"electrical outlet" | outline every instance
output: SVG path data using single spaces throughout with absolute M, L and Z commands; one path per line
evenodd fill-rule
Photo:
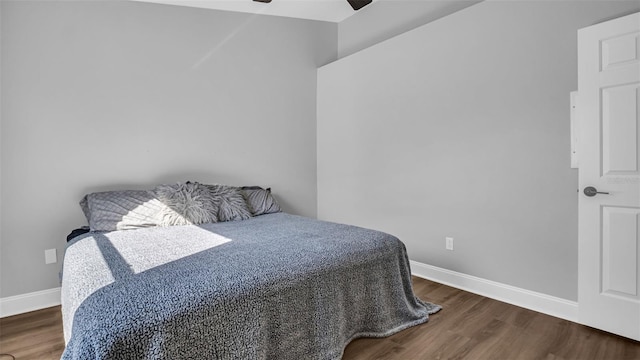
M 454 244 L 453 242 L 455 240 L 451 237 L 445 237 L 446 245 L 446 250 L 454 251 Z
M 53 249 L 51 249 L 45 250 L 45 264 L 49 264 L 56 263 L 57 261 L 57 253 L 55 248 Z

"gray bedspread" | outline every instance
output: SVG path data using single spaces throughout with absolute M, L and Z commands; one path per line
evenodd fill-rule
M 429 314 L 438 311 L 441 307 L 416 299 L 412 289 L 409 264 L 404 244 L 394 237 L 377 231 L 315 220 L 283 213 L 254 217 L 249 220 L 192 226 L 181 226 L 84 234 L 70 241 L 65 254 L 62 283 L 62 307 L 65 339 L 67 343 L 62 359 L 340 359 L 347 344 L 357 337 L 383 337 L 427 321 Z

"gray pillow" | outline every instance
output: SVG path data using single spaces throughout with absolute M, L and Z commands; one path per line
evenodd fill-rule
M 89 225 L 91 231 L 110 231 L 143 228 L 148 227 L 157 226 L 157 217 L 159 213 L 163 208 L 163 204 L 157 200 L 153 192 L 145 190 L 126 190 L 122 191 L 112 191 L 92 193 L 87 195 L 81 200 L 80 204 L 87 218 Z
M 208 188 L 196 182 L 187 182 L 173 185 L 159 185 L 154 190 L 158 200 L 164 205 L 158 217 L 158 225 L 163 226 L 186 225 L 195 224 L 212 223 L 218 221 L 218 206 Z
M 251 213 L 239 187 L 223 185 L 206 185 L 214 199 L 214 201 L 218 206 L 218 221 L 223 222 L 223 221 L 244 220 L 251 218 Z
M 276 213 L 281 211 L 280 206 L 272 195 L 270 188 L 264 189 L 258 186 L 245 186 L 240 189 L 253 216 L 272 213 Z

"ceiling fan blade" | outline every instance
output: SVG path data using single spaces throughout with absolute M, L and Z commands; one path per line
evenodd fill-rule
M 372 0 L 347 0 L 351 6 L 354 10 L 358 10 L 372 2 Z
M 273 0 L 253 0 L 253 1 L 265 3 L 269 3 Z

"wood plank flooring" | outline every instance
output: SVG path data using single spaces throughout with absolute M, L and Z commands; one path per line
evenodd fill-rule
M 343 360 L 398 359 L 481 359 L 500 360 L 504 359 L 587 360 L 625 360 L 640 359 L 640 342 L 635 341 L 577 324 L 426 280 L 414 277 L 414 291 L 422 299 L 439 304 L 443 307 L 441 311 L 431 316 L 429 322 L 406 330 L 384 339 L 358 339 L 349 344 L 344 353 Z
M 443 310 L 431 316 L 429 322 L 403 331 L 395 335 L 381 339 L 356 339 L 345 348 L 343 360 L 358 360 L 383 359 L 387 360 L 438 359 L 489 359 L 493 360 L 530 359 L 559 360 L 567 359 L 586 360 L 629 360 L 640 359 L 640 343 L 567 321 L 507 304 L 426 280 L 414 277 L 414 290 L 420 298 L 443 305 Z M 38 360 L 59 359 L 64 349 L 60 306 L 0 319 L 0 353 L 10 353 L 18 360 Z M 0 360 L 8 360 L 12 358 L 0 356 Z
M 64 341 L 62 327 L 62 318 L 59 306 L 4 318 L 0 319 L 0 353 L 13 355 L 16 360 L 25 360 L 29 359 L 38 360 L 47 360 L 60 359 L 62 353 L 64 349 Z M 11 357 L 5 356 L 0 356 L 0 360 L 11 360 Z

